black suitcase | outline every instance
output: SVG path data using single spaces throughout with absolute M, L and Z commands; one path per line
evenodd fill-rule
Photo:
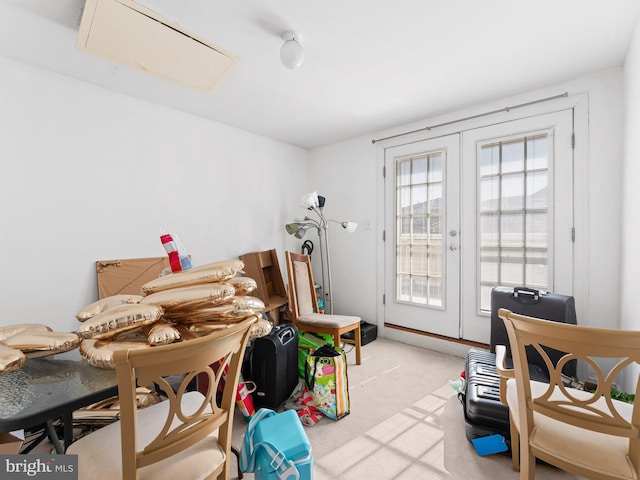
M 464 393 L 461 397 L 464 412 L 465 424 L 465 433 L 468 440 L 489 435 L 498 434 L 503 435 L 508 442 L 510 438 L 509 415 L 508 407 L 500 402 L 500 380 L 495 366 L 496 358 L 495 353 L 473 348 L 468 351 L 465 367 L 465 384 Z M 536 365 L 530 365 L 530 374 L 532 379 L 543 382 L 549 381 L 546 371 Z M 507 367 L 511 368 L 511 364 L 507 361 Z
M 506 329 L 502 320 L 498 315 L 498 310 L 503 307 L 517 314 L 576 325 L 575 299 L 571 296 L 548 293 L 523 287 L 510 288 L 506 287 L 495 287 L 491 293 L 491 314 L 490 351 L 495 352 L 496 345 L 505 345 L 507 349 L 507 355 L 510 356 L 510 345 Z M 527 353 L 528 363 L 540 366 L 546 371 L 546 367 L 539 353 L 532 347 L 527 347 Z M 563 374 L 573 378 L 576 374 L 576 361 L 572 360 L 563 367 Z M 554 365 L 563 356 L 565 352 L 549 349 L 545 349 Z
M 256 389 L 253 394 L 253 400 L 256 410 L 263 407 L 276 410 L 288 399 L 295 389 L 298 383 L 298 332 L 296 327 L 288 322 L 273 327 L 272 331 L 268 335 L 254 339 L 250 355 L 250 378 L 256 385 Z

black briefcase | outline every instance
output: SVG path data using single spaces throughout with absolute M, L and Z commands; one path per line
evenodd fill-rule
M 361 321 L 360 323 L 361 343 L 361 347 L 373 341 L 377 338 L 377 325 L 371 324 L 365 321 Z M 353 340 L 355 338 L 354 331 L 350 331 L 342 335 L 342 338 Z
M 256 410 L 263 407 L 276 410 L 291 396 L 298 383 L 298 332 L 296 327 L 288 322 L 274 326 L 270 334 L 255 339 L 250 354 L 250 373 L 249 377 L 256 385 L 256 389 L 253 394 L 253 400 Z
M 495 352 L 496 345 L 504 345 L 507 349 L 507 356 L 511 356 L 510 345 L 506 328 L 503 321 L 498 315 L 498 309 L 505 308 L 518 314 L 575 325 L 577 323 L 574 297 L 564 295 L 549 293 L 523 287 L 510 288 L 506 287 L 495 287 L 491 293 L 491 316 L 490 351 Z M 527 347 L 527 353 L 528 363 L 540 366 L 546 371 L 546 366 L 539 353 L 532 347 Z M 576 374 L 576 361 L 572 360 L 563 367 L 563 374 L 573 378 Z M 551 360 L 554 364 L 563 356 L 564 352 L 545 348 Z

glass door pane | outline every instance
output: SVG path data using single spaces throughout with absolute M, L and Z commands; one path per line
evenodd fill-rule
M 443 243 L 441 227 L 442 218 L 445 214 L 443 198 L 443 150 L 417 156 L 396 160 L 396 207 L 396 279 L 395 300 L 415 304 L 442 307 L 445 293 L 443 282 Z

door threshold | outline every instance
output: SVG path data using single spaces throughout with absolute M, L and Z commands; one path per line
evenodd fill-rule
M 450 337 L 446 336 L 422 331 L 401 326 L 388 323 L 384 323 L 384 327 L 397 330 L 419 335 L 427 337 L 434 338 L 447 341 L 472 347 L 483 349 L 488 349 L 491 347 L 487 344 L 481 343 L 458 338 Z

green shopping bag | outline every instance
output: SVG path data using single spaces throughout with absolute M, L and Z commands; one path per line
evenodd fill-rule
M 306 360 L 309 354 L 309 352 L 317 349 L 326 344 L 334 345 L 333 338 L 331 335 L 318 333 L 306 332 L 298 330 L 298 367 L 299 377 L 305 379 Z
M 314 404 L 318 410 L 326 416 L 335 420 L 339 419 L 350 413 L 350 404 L 348 384 L 346 355 L 342 349 L 337 349 L 330 345 L 324 345 L 312 353 L 307 358 L 307 367 L 305 379 L 308 389 L 312 394 Z

